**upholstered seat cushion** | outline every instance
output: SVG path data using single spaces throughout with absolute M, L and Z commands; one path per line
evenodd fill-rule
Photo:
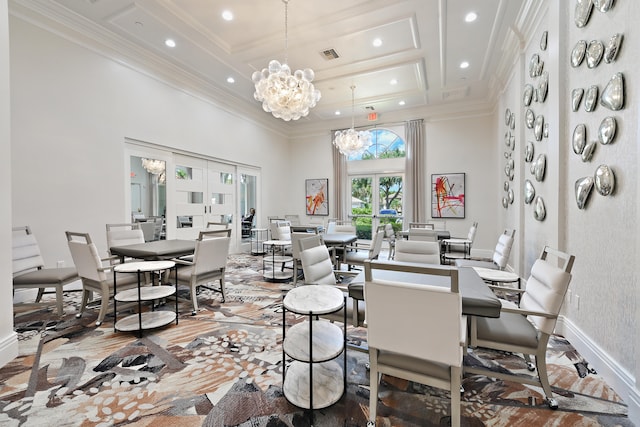
M 450 381 L 451 377 L 451 368 L 447 365 L 408 356 L 397 353 L 386 351 L 382 351 L 378 350 L 378 365 L 387 365 L 407 371 L 409 371 L 437 378 L 446 381 Z
M 535 327 L 529 322 L 525 316 L 515 313 L 502 312 L 499 318 L 491 318 L 477 317 L 477 339 L 500 343 L 506 343 L 512 346 L 519 346 L 531 348 L 534 354 L 538 345 L 538 333 Z
M 38 270 L 34 270 L 23 274 L 18 275 L 13 278 L 13 285 L 48 285 L 65 284 L 71 281 L 79 278 L 76 269 L 72 267 L 68 267 L 66 268 L 46 268 Z

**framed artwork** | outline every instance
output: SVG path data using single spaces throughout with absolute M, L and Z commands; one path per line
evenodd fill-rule
M 327 216 L 329 213 L 328 198 L 327 194 L 328 188 L 328 178 L 321 179 L 306 179 L 306 215 L 323 215 Z
M 431 202 L 432 210 L 431 214 L 432 218 L 465 218 L 465 173 L 452 173 L 450 174 L 432 174 L 431 179 Z

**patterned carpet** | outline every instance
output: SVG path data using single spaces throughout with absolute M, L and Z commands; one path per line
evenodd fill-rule
M 120 425 L 143 426 L 232 426 L 255 427 L 310 426 L 310 414 L 289 403 L 282 395 L 282 320 L 281 299 L 291 285 L 264 282 L 260 273 L 261 258 L 248 255 L 230 256 L 227 278 L 227 302 L 221 303 L 220 294 L 205 289 L 199 294 L 200 312 L 195 316 L 190 316 L 191 304 L 181 302 L 179 324 L 146 332 L 141 339 L 131 333 L 113 332 L 113 316 L 108 316 L 100 328 L 93 327 L 98 310 L 90 310 L 80 320 L 74 317 L 80 293 L 65 293 L 65 316 L 59 319 L 51 310 L 16 308 L 15 328 L 19 335 L 21 355 L 0 370 L 0 426 L 103 426 Z M 462 426 L 633 426 L 626 416 L 628 407 L 617 396 L 561 336 L 551 340 L 548 360 L 550 379 L 561 408 L 553 412 L 546 407 L 540 389 L 478 376 L 463 378 Z M 378 426 L 437 426 L 448 424 L 449 399 L 448 392 L 385 376 L 381 384 L 378 407 Z M 314 412 L 316 426 L 365 426 L 368 413 L 369 384 L 366 353 L 349 350 L 347 354 L 347 392 L 334 406 Z M 510 354 L 477 350 L 468 354 L 465 362 L 475 364 L 492 360 L 501 362 L 497 368 L 527 374 L 523 359 Z M 349 327 L 348 338 L 355 345 L 366 341 L 366 329 Z M 172 309 L 175 304 L 169 303 L 159 309 Z M 292 317 L 286 320 L 292 323 L 300 320 Z

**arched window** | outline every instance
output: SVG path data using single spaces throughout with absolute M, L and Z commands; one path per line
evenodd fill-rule
M 372 129 L 368 131 L 371 133 L 372 144 L 366 151 L 358 155 L 352 155 L 348 157 L 348 161 L 363 160 L 392 158 L 405 157 L 405 144 L 403 138 L 391 130 L 382 128 L 378 129 Z

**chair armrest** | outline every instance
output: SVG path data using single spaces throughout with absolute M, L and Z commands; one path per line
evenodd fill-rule
M 170 260 L 174 262 L 177 264 L 190 266 L 194 265 L 194 263 L 190 261 L 184 259 L 178 258 L 173 258 Z
M 501 312 L 513 313 L 520 314 L 527 316 L 532 315 L 530 316 L 535 316 L 548 318 L 552 318 L 552 319 L 558 316 L 552 313 L 529 310 L 522 309 L 518 307 L 506 307 L 502 306 Z
M 525 293 L 525 289 L 521 289 L 517 288 L 503 286 L 493 285 L 488 285 L 489 288 L 493 290 L 497 290 L 504 291 L 513 292 L 521 294 Z

